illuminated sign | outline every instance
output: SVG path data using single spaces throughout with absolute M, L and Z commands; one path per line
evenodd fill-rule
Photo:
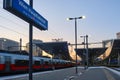
M 47 30 L 48 28 L 48 21 L 37 12 L 26 3 L 25 1 L 21 0 L 4 0 L 4 3 L 3 8 L 12 13 L 24 20 L 28 22 L 32 22 L 33 25 L 38 28 L 42 30 Z

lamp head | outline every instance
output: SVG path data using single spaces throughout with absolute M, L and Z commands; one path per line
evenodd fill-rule
M 82 16 L 77 18 L 81 19 L 85 19 L 87 17 L 84 16 Z
M 85 19 L 86 17 L 87 16 L 82 16 L 82 19 Z
M 72 20 L 74 18 L 67 18 L 67 20 Z
M 71 20 L 78 19 L 85 19 L 87 17 L 83 16 L 79 16 L 81 17 L 69 18 L 67 18 L 67 20 Z

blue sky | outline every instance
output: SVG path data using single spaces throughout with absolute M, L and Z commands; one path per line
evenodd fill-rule
M 59 38 L 64 38 L 62 39 L 71 43 L 74 43 L 74 21 L 67 21 L 66 18 L 71 17 L 78 17 L 84 15 L 86 16 L 86 19 L 82 20 L 84 19 L 77 20 L 78 36 L 78 43 L 80 43 L 84 40 L 79 37 L 79 36 L 88 34 L 87 35 L 89 36 L 89 42 L 98 42 L 103 40 L 112 39 L 116 38 L 116 33 L 119 32 L 120 32 L 120 15 L 120 9 L 119 11 L 120 5 L 120 0 L 33 0 L 34 4 L 34 9 L 44 17 L 48 20 L 48 31 L 41 31 L 35 28 L 34 29 L 34 39 L 40 39 L 44 41 L 51 41 L 52 39 Z M 12 39 L 19 41 L 20 36 L 22 39 L 23 37 L 23 41 L 26 42 L 28 41 L 28 36 L 29 24 L 24 21 L 18 18 L 10 13 L 6 11 L 2 8 L 2 1 L 4 0 L 0 0 L 0 26 L 3 26 L 1 27 L 0 28 L 0 36 Z M 30 0 L 24 0 L 27 2 Z M 8 29 L 9 27 L 9 31 Z

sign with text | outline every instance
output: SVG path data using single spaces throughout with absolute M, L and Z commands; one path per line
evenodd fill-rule
M 47 30 L 48 28 L 48 21 L 37 12 L 26 3 L 25 1 L 21 0 L 4 0 L 3 8 L 12 13 L 24 20 L 30 23 L 31 21 L 33 25 L 38 28 L 42 30 Z

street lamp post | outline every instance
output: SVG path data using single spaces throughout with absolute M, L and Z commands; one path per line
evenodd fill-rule
M 85 68 L 85 61 L 86 63 L 85 59 L 86 55 L 85 44 L 86 44 L 85 41 L 86 36 L 81 36 L 79 37 L 83 38 L 83 40 L 82 44 L 84 45 L 83 58 L 83 64 Z
M 77 19 L 84 19 L 85 17 L 86 16 L 81 16 L 81 17 L 69 18 L 66 19 L 69 20 L 75 20 L 75 51 L 77 48 Z M 78 73 L 77 66 L 77 52 L 76 55 L 76 75 Z
M 20 46 L 19 50 L 20 48 L 20 54 L 22 50 L 22 38 L 20 38 L 20 44 L 19 48 Z
M 87 65 L 86 63 L 88 69 L 89 62 L 88 59 L 89 61 L 88 57 L 89 59 L 88 54 L 89 56 L 88 51 L 88 35 L 86 35 L 86 59 Z
M 84 45 L 84 49 L 85 49 L 85 40 L 86 36 L 81 36 L 79 37 L 83 38 L 83 43 L 82 44 Z M 85 52 L 86 51 L 84 51 L 84 52 Z
M 87 69 L 89 64 L 88 57 L 89 59 L 88 54 L 88 35 L 84 36 L 79 36 L 84 38 L 84 46 L 85 58 L 85 63 L 84 66 L 85 64 L 85 69 Z M 85 50 L 85 44 L 86 46 L 86 53 Z M 86 38 L 86 42 L 85 40 Z

